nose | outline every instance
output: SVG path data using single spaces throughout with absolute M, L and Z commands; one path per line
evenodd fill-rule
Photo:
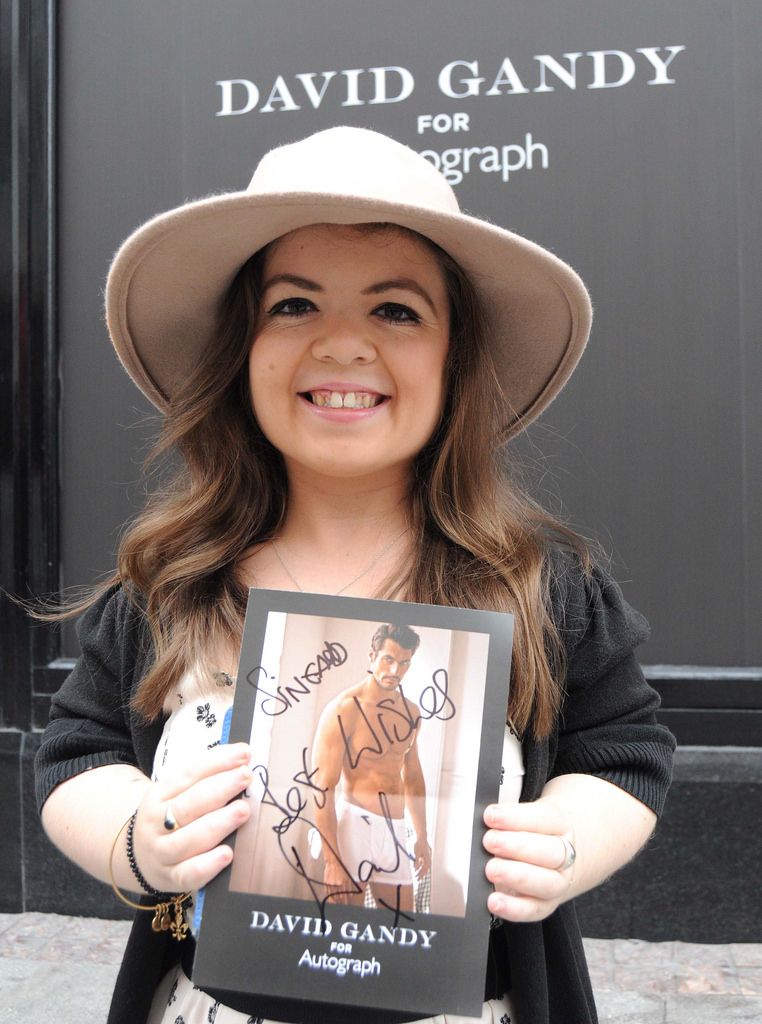
M 376 357 L 376 350 L 363 325 L 345 318 L 335 318 L 322 323 L 320 333 L 313 341 L 311 349 L 314 358 L 322 362 L 334 362 L 341 365 L 350 365 L 356 362 L 363 364 L 371 363 Z

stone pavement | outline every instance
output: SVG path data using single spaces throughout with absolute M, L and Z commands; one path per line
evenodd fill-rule
M 636 940 L 611 940 L 585 939 L 601 1024 L 736 1024 L 742 1022 L 762 1022 L 762 944 L 702 945 L 677 942 L 649 943 Z M 100 1024 L 106 1017 L 110 993 L 129 926 L 128 922 L 28 913 L 24 914 L 0 914 L 0 1023 L 13 1024 L 54 1021 L 58 1024 Z
M 635 940 L 584 939 L 601 1024 L 735 1024 L 740 1021 L 762 1023 L 762 944 L 709 945 L 680 942 L 651 943 Z

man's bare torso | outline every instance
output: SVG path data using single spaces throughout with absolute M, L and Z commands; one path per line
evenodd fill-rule
M 404 813 L 404 797 L 403 774 L 405 759 L 416 739 L 419 720 L 419 709 L 414 703 L 406 699 L 400 688 L 375 696 L 368 694 L 367 684 L 361 683 L 342 694 L 336 708 L 336 715 L 343 746 L 341 785 L 344 798 L 375 814 L 384 813 L 384 803 L 379 794 L 385 794 L 387 811 L 392 818 L 401 818 Z

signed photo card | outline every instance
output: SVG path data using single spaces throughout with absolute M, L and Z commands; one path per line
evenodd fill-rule
M 358 1007 L 373 1006 L 423 1015 L 438 1011 L 477 1013 L 481 1005 L 489 926 L 481 812 L 498 795 L 510 669 L 512 617 L 504 614 L 393 602 L 251 590 L 228 740 L 250 742 L 253 753 L 250 818 L 232 838 L 233 865 L 207 887 L 197 917 L 200 927 L 193 982 L 207 989 L 258 993 Z
M 258 755 L 251 792 L 253 816 L 236 836 L 236 856 L 230 880 L 230 889 L 305 900 L 326 898 L 325 867 L 329 858 L 339 866 L 331 878 L 338 902 L 394 903 L 398 888 L 408 911 L 464 916 L 470 869 L 470 837 L 460 823 L 473 817 L 478 762 L 472 756 L 479 743 L 489 640 L 488 634 L 432 627 L 389 629 L 374 621 L 272 612 L 268 615 L 262 663 L 252 670 L 246 684 L 257 686 L 258 700 L 250 740 Z M 365 684 L 369 669 L 376 672 L 370 687 Z M 464 699 L 468 682 L 473 700 Z M 430 850 L 415 852 L 426 841 Z

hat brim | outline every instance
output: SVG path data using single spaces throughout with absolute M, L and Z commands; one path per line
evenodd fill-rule
M 341 224 L 388 222 L 420 232 L 449 253 L 470 277 L 481 300 L 494 348 L 495 364 L 507 404 L 505 438 L 518 433 L 550 404 L 565 384 L 581 356 L 589 334 L 592 312 L 588 293 L 576 272 L 549 251 L 510 231 L 468 215 L 431 211 L 415 206 L 352 197 L 310 193 L 262 194 L 235 192 L 196 201 L 155 217 L 133 233 L 119 249 L 110 269 L 106 290 L 106 312 L 109 331 L 119 359 L 144 395 L 163 412 L 180 381 L 187 377 L 213 335 L 220 302 L 241 266 L 255 252 L 291 230 L 318 223 Z

